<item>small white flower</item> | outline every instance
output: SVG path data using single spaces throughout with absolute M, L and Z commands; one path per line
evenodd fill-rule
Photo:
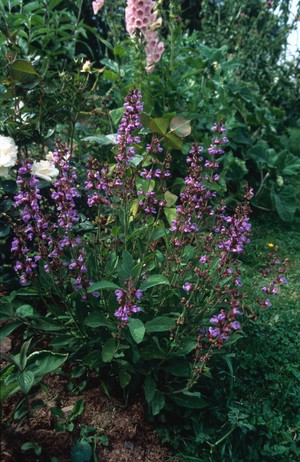
M 11 137 L 0 136 L 0 176 L 8 177 L 9 175 L 9 167 L 11 167 L 15 165 L 17 160 L 17 147 L 14 141 Z
M 53 164 L 53 163 L 48 160 L 42 160 L 38 162 L 34 161 L 33 163 L 32 170 L 32 174 L 39 178 L 43 179 L 50 182 L 54 179 L 59 175 L 59 171 Z
M 90 60 L 87 60 L 83 65 L 81 71 L 83 73 L 89 73 L 91 70 L 92 64 Z

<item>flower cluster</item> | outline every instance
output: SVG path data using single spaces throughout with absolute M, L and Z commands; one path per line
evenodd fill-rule
M 143 294 L 141 290 L 135 290 L 133 282 L 130 278 L 125 284 L 126 288 L 115 291 L 115 295 L 118 303 L 119 303 L 119 309 L 115 312 L 115 316 L 125 323 L 128 322 L 128 318 L 132 316 L 133 313 L 137 313 L 141 311 L 141 308 L 136 305 L 136 302 L 142 298 Z
M 1 136 L 0 137 L 0 177 L 8 177 L 9 175 L 9 168 L 15 165 L 17 160 L 17 151 L 18 153 L 17 147 L 14 141 L 11 137 Z
M 131 89 L 125 100 L 124 107 L 124 111 L 118 131 L 117 136 L 117 154 L 115 157 L 117 164 L 114 170 L 113 178 L 110 184 L 110 189 L 109 194 L 115 194 L 118 187 L 122 195 L 133 192 L 133 185 L 132 178 L 126 178 L 126 173 L 130 164 L 130 160 L 135 156 L 136 152 L 133 145 L 141 142 L 139 136 L 133 136 L 133 132 L 137 129 L 141 128 L 142 126 L 140 122 L 140 114 L 143 109 L 143 104 L 141 101 L 142 97 L 140 91 L 136 89 Z
M 271 296 L 278 295 L 279 291 L 279 286 L 282 284 L 287 284 L 288 282 L 285 275 L 287 269 L 288 261 L 286 260 L 281 260 L 278 255 L 279 249 L 278 247 L 271 244 L 267 245 L 273 249 L 268 256 L 268 263 L 264 269 L 260 270 L 261 277 L 266 281 L 262 285 L 261 290 L 266 296 L 270 295 Z M 269 298 L 258 298 L 257 301 L 259 305 L 263 308 L 267 308 L 273 305 L 272 304 Z
M 15 237 L 12 243 L 12 252 L 18 257 L 14 268 L 20 276 L 21 285 L 26 285 L 36 275 L 38 260 L 42 264 L 45 271 L 50 272 L 65 269 L 72 280 L 75 290 L 86 289 L 89 284 L 86 273 L 85 254 L 81 239 L 73 235 L 73 226 L 80 220 L 76 209 L 75 200 L 79 195 L 75 186 L 77 176 L 70 166 L 69 158 L 70 154 L 68 150 L 61 147 L 50 156 L 52 160 L 42 161 L 36 163 L 26 160 L 18 170 L 17 183 L 19 187 L 19 191 L 15 198 L 15 207 L 19 207 L 22 223 L 15 229 Z M 60 177 L 55 181 L 51 194 L 54 203 L 54 207 L 45 202 L 40 193 L 38 176 L 43 179 L 52 179 L 52 174 Z M 52 207 L 51 217 L 47 215 Z M 39 171 L 39 164 L 43 172 Z M 47 168 L 47 176 L 45 172 L 44 168 Z
M 185 187 L 180 196 L 180 204 L 176 209 L 177 214 L 176 219 L 172 221 L 171 231 L 177 232 L 177 236 L 172 240 L 177 247 L 182 247 L 191 241 L 189 237 L 181 238 L 187 234 L 194 233 L 199 231 L 200 227 L 205 228 L 208 218 L 214 215 L 215 213 L 212 201 L 216 196 L 216 192 L 208 184 L 218 183 L 219 177 L 214 171 L 219 166 L 217 162 L 208 160 L 204 163 L 205 168 L 210 168 L 210 173 L 203 174 L 203 164 L 204 160 L 202 156 L 203 148 L 200 146 L 193 145 L 186 160 L 189 165 L 189 174 L 185 179 Z
M 98 161 L 92 158 L 90 158 L 87 165 L 87 175 L 88 179 L 85 183 L 85 190 L 91 192 L 88 198 L 87 202 L 89 207 L 97 205 L 110 205 L 110 202 L 108 198 L 109 188 L 109 179 L 108 181 L 109 167 L 101 166 Z
M 238 309 L 234 308 L 228 314 L 223 310 L 217 315 L 212 317 L 209 322 L 216 325 L 214 327 L 210 326 L 206 335 L 209 344 L 214 344 L 214 346 L 220 348 L 225 340 L 229 338 L 231 332 L 234 331 L 239 330 L 241 327 L 240 323 L 235 319 L 235 315 L 243 315 Z
M 130 36 L 133 37 L 139 30 L 146 43 L 145 49 L 146 55 L 146 62 L 147 64 L 146 69 L 147 73 L 151 73 L 154 69 L 155 65 L 160 59 L 164 51 L 164 42 L 159 41 L 158 34 L 156 29 L 161 26 L 162 21 L 161 18 L 157 18 L 157 12 L 153 11 L 155 6 L 155 2 L 151 0 L 128 0 L 125 12 L 126 28 Z
M 32 163 L 27 158 L 18 170 L 17 183 L 19 191 L 14 200 L 15 207 L 20 209 L 20 213 L 21 223 L 15 228 L 15 236 L 13 240 L 11 249 L 17 260 L 14 266 L 15 271 L 19 274 L 21 284 L 26 285 L 35 276 L 38 262 L 41 258 L 40 254 L 36 252 L 36 247 L 35 238 L 38 230 L 40 235 L 43 235 L 47 226 L 47 222 L 41 214 L 39 203 L 41 199 L 40 191 L 37 187 L 38 183 L 38 179 L 32 175 Z M 40 250 L 43 254 L 41 247 Z

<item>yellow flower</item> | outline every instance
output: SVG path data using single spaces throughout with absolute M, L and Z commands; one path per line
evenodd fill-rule
M 273 245 L 275 244 L 271 243 L 266 244 L 268 245 L 268 247 L 272 248 L 275 246 Z

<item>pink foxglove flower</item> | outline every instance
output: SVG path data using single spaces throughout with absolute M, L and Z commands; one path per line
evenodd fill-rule
M 155 64 L 159 61 L 164 50 L 164 43 L 159 40 L 157 29 L 162 25 L 162 19 L 157 17 L 157 12 L 153 11 L 156 2 L 152 0 L 128 0 L 126 9 L 125 10 L 125 14 L 126 28 L 130 36 L 133 37 L 138 30 L 141 33 L 146 42 L 145 48 L 146 56 L 146 70 L 148 74 L 154 70 Z
M 96 0 L 92 2 L 93 11 L 95 15 L 97 14 L 104 5 L 105 0 Z

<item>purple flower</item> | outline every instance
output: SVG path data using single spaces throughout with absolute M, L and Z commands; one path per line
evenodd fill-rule
M 193 289 L 193 285 L 191 283 L 187 282 L 183 285 L 183 290 L 187 291 L 188 292 L 192 290 Z

